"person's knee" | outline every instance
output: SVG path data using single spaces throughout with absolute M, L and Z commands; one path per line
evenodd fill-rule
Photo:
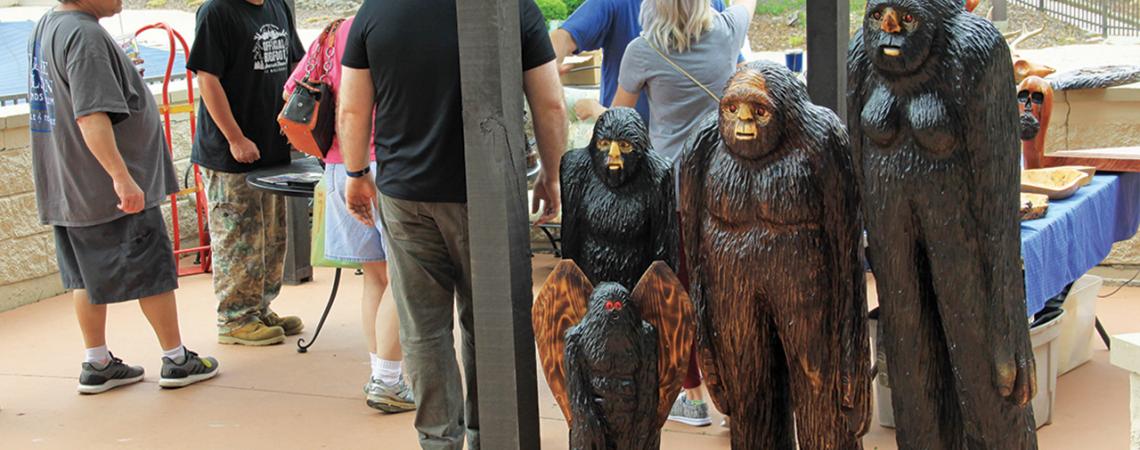
M 378 262 L 376 263 L 368 263 L 364 264 L 364 270 L 371 280 L 373 280 L 380 288 L 385 289 L 387 288 L 390 282 L 388 274 L 388 266 L 386 262 Z

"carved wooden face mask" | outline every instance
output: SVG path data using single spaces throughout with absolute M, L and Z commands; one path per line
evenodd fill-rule
M 1019 83 L 1017 95 L 1020 115 L 1020 136 L 1022 140 L 1035 140 L 1049 125 L 1053 100 L 1053 88 L 1049 82 L 1040 77 L 1032 76 Z
M 864 21 L 863 34 L 864 45 L 874 67 L 880 71 L 892 74 L 904 74 L 916 71 L 926 61 L 934 44 L 935 30 L 939 28 L 940 17 L 937 2 L 910 0 L 899 0 L 877 1 L 873 0 L 868 2 Z
M 594 132 L 589 149 L 595 172 L 604 183 L 611 187 L 617 187 L 623 184 L 635 174 L 643 157 L 649 146 L 648 131 L 636 110 L 629 108 L 611 108 L 600 116 L 594 128 Z
M 781 136 L 780 125 L 775 116 L 777 109 L 774 105 L 769 93 L 766 81 L 760 72 L 745 67 L 739 70 L 729 81 L 720 105 L 720 116 L 719 121 L 722 138 L 732 154 L 745 159 L 756 159 L 768 154 L 778 145 Z

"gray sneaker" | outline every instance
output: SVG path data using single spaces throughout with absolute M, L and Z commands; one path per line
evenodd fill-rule
M 164 388 L 179 388 L 212 378 L 219 373 L 219 364 L 214 357 L 201 357 L 194 352 L 184 349 L 183 362 L 177 363 L 166 356 L 162 358 L 161 378 L 158 385 Z
M 143 379 L 144 369 L 140 366 L 127 366 L 122 360 L 111 355 L 111 359 L 106 366 L 99 368 L 89 362 L 82 363 L 77 391 L 82 394 L 98 394 L 117 387 L 138 382 Z
M 410 387 L 401 379 L 398 383 L 391 385 L 383 383 L 380 379 L 372 378 L 365 386 L 366 402 L 369 407 L 387 413 L 397 413 L 415 410 L 416 406 L 414 396 Z
M 677 422 L 692 426 L 700 427 L 709 426 L 711 422 L 708 409 L 708 404 L 703 401 L 689 401 L 683 392 L 674 403 L 669 413 L 668 420 Z

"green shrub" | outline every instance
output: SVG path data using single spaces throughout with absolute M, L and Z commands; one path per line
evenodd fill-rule
M 566 0 L 565 2 L 567 9 L 567 18 L 575 12 L 581 4 L 585 2 L 585 0 Z
M 565 20 L 568 16 L 568 12 L 566 4 L 561 0 L 537 0 L 536 3 L 545 17 L 546 20 Z

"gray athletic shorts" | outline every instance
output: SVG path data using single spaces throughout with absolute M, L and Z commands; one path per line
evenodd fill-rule
M 128 215 L 107 223 L 84 227 L 54 226 L 57 259 L 63 284 L 66 289 L 86 289 L 92 304 L 107 304 L 148 297 L 171 291 L 178 287 L 177 274 L 172 245 L 167 233 L 160 207 L 155 206 L 136 214 Z

